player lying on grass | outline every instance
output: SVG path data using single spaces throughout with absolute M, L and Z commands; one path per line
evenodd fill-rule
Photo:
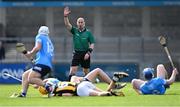
M 152 78 L 154 77 L 153 71 L 154 73 L 154 69 L 152 68 L 146 68 L 143 70 L 143 74 L 145 78 L 148 81 L 146 81 L 139 79 L 133 79 L 131 83 L 135 91 L 139 94 L 145 94 L 143 95 L 150 94 L 156 94 L 160 95 L 165 94 L 166 88 L 168 88 L 175 80 L 175 78 L 178 73 L 177 69 L 176 68 L 174 69 L 173 70 L 170 78 L 166 80 L 165 77 L 166 72 L 167 72 L 164 66 L 165 65 L 159 64 L 156 69 L 157 71 L 157 76 L 156 78 Z
M 121 92 L 116 92 L 112 90 L 115 89 L 120 89 L 126 86 L 126 83 L 120 84 L 115 83 L 121 79 L 121 78 L 129 76 L 128 75 L 128 74 L 124 72 L 114 72 L 113 79 L 111 80 L 109 76 L 99 68 L 97 68 L 87 74 L 85 77 L 80 77 L 74 76 L 71 78 L 71 82 L 63 82 L 53 78 L 50 78 L 43 81 L 47 82 L 45 83 L 50 86 L 51 92 L 52 94 L 62 96 L 70 96 L 74 95 L 83 96 L 108 96 L 115 95 L 115 96 L 122 95 L 122 96 L 125 95 Z M 95 86 L 92 82 L 93 82 L 95 78 L 96 78 L 98 77 L 104 82 L 108 83 L 109 85 L 107 89 L 107 91 L 105 91 Z M 40 87 L 39 90 L 42 94 L 48 94 L 48 92 L 42 87 Z

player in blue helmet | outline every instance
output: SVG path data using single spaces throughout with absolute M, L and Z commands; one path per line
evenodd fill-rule
M 154 74 L 154 69 L 152 68 L 145 68 L 143 71 L 143 75 L 145 79 L 149 80 L 153 78 L 154 76 L 153 72 Z
M 157 67 L 157 77 L 154 78 L 154 69 L 152 68 L 145 68 L 143 71 L 144 79 L 145 77 L 146 81 L 139 79 L 133 79 L 131 83 L 135 91 L 139 94 L 147 95 L 148 94 L 155 94 L 160 95 L 165 94 L 166 88 L 166 86 L 171 85 L 175 80 L 176 76 L 178 73 L 177 68 L 173 69 L 171 76 L 169 79 L 165 79 L 165 75 L 167 71 L 166 70 L 164 66 L 165 65 L 159 64 Z

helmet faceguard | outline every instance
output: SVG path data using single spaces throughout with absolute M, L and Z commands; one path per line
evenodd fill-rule
M 47 90 L 43 87 L 41 86 L 40 85 L 38 89 L 41 94 L 44 95 L 48 94 Z

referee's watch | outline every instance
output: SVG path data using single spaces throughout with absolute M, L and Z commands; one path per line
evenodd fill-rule
M 93 49 L 91 48 L 89 48 L 88 51 L 90 53 L 92 53 Z

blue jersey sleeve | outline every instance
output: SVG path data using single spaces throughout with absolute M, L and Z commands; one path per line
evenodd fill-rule
M 42 43 L 42 39 L 41 36 L 36 36 L 35 43 L 35 47 L 37 44 L 38 43 Z

